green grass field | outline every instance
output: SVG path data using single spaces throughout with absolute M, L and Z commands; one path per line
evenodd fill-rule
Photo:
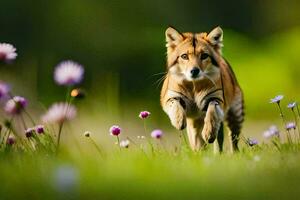
M 35 121 L 41 122 L 40 115 L 46 110 L 37 99 L 47 99 L 48 95 L 38 97 L 29 93 L 29 104 L 20 110 L 10 115 L 0 110 L 1 127 L 0 134 L 0 199 L 196 199 L 300 199 L 300 140 L 297 136 L 299 129 L 295 128 L 290 133 L 294 140 L 288 144 L 286 138 L 287 134 L 284 127 L 280 128 L 281 142 L 263 138 L 261 133 L 273 124 L 282 124 L 274 105 L 269 104 L 269 99 L 277 93 L 286 95 L 281 103 L 287 122 L 299 122 L 300 117 L 298 112 L 295 120 L 293 113 L 286 108 L 287 103 L 299 98 L 298 87 L 298 51 L 300 44 L 298 38 L 299 28 L 270 37 L 258 43 L 229 31 L 226 39 L 224 54 L 231 62 L 245 94 L 246 104 L 246 120 L 242 135 L 244 139 L 249 137 L 259 139 L 259 144 L 250 147 L 241 139 L 239 153 L 230 154 L 227 145 L 223 154 L 214 154 L 211 146 L 200 152 L 192 152 L 178 131 L 172 128 L 167 117 L 159 106 L 159 96 L 156 88 L 157 102 L 152 99 L 134 98 L 124 101 L 120 95 L 120 78 L 118 73 L 103 78 L 107 83 L 99 85 L 99 80 L 92 80 L 94 88 L 90 88 L 86 101 L 76 101 L 67 93 L 66 101 L 69 107 L 72 102 L 77 108 L 77 115 L 74 121 L 66 123 L 56 119 L 56 124 L 45 126 L 46 132 L 40 135 L 33 131 L 33 136 L 25 137 L 24 132 L 27 128 L 34 125 L 27 113 L 33 114 Z M 33 81 L 19 76 L 19 71 L 10 73 L 8 67 L 3 70 L 3 79 L 7 82 L 11 81 L 15 86 L 11 91 L 22 94 L 27 90 L 22 83 Z M 115 123 L 122 127 L 121 139 L 131 138 L 130 148 L 120 148 L 115 143 L 117 138 L 109 135 L 109 127 Z M 137 117 L 139 110 L 148 109 L 151 113 L 150 119 L 146 119 L 146 131 L 141 120 Z M 150 138 L 150 131 L 157 128 L 163 129 L 164 133 L 162 139 Z M 57 148 L 58 127 L 63 124 L 60 147 Z M 6 144 L 9 133 L 17 139 L 13 145 Z M 9 92 L 7 99 L 0 99 L 1 107 L 5 107 L 6 101 L 14 96 Z M 91 137 L 84 137 L 84 131 L 91 131 Z M 142 135 L 147 139 L 136 139 Z M 14 119 L 10 125 L 7 120 Z M 52 95 L 49 99 L 57 98 Z
M 232 155 L 226 153 L 221 155 L 213 155 L 210 150 L 199 153 L 190 152 L 184 145 L 177 150 L 163 150 L 161 146 L 156 147 L 154 156 L 150 151 L 146 155 L 135 147 L 119 150 L 117 146 L 106 153 L 106 157 L 102 158 L 96 150 L 86 146 L 87 151 L 79 153 L 78 149 L 72 151 L 64 149 L 57 157 L 43 154 L 35 154 L 27 155 L 11 153 L 1 154 L 0 176 L 1 180 L 0 199 L 298 199 L 300 193 L 299 189 L 300 177 L 300 158 L 299 154 L 300 146 L 295 144 L 288 149 L 284 149 L 280 152 L 271 145 L 267 145 L 251 147 L 244 146 L 240 153 Z

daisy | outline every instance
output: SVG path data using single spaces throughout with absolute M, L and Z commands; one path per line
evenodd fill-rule
M 17 56 L 16 49 L 13 45 L 5 43 L 0 43 L 0 61 L 7 62 L 13 61 Z
M 279 105 L 280 101 L 285 97 L 282 95 L 278 95 L 276 96 L 270 100 L 270 103 L 278 103 Z
M 71 86 L 74 85 L 78 84 L 82 81 L 84 72 L 84 70 L 83 66 L 73 61 L 67 60 L 69 61 L 64 61 L 57 65 L 56 69 L 55 67 L 54 76 L 55 82 L 59 85 Z
M 5 112 L 8 112 L 6 113 L 14 115 L 16 114 L 20 114 L 23 109 L 27 106 L 27 101 L 24 97 L 18 96 L 16 96 L 11 99 L 7 101 L 4 107 Z
M 56 103 L 51 106 L 48 110 L 46 114 L 42 116 L 42 121 L 46 123 L 57 123 L 61 124 L 65 121 L 68 121 L 73 119 L 74 118 L 75 118 L 77 112 L 75 106 L 62 102 L 58 103 Z

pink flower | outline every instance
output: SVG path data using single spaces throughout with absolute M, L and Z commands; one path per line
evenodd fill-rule
M 25 136 L 28 138 L 32 137 L 34 133 L 35 129 L 33 128 L 27 128 L 29 129 L 25 130 Z
M 17 56 L 16 49 L 13 45 L 5 43 L 0 43 L 0 61 L 7 62 L 13 61 Z
M 84 72 L 83 66 L 73 61 L 69 61 L 64 61 L 59 64 L 58 65 L 55 69 L 54 74 L 54 78 L 57 84 L 61 85 L 70 86 L 78 84 L 82 81 Z
M 45 123 L 63 123 L 64 121 L 68 121 L 73 119 L 74 118 L 75 118 L 77 112 L 75 106 L 71 105 L 67 105 L 69 104 L 62 102 L 60 103 L 56 103 L 51 106 L 48 110 L 46 114 L 42 116 L 42 121 Z
M 151 137 L 153 138 L 160 139 L 163 135 L 163 134 L 162 130 L 158 129 L 154 130 L 151 132 Z
M 148 116 L 149 118 L 149 116 L 151 113 L 147 111 L 142 111 L 141 113 L 140 111 L 139 117 L 142 119 L 146 119 Z
M 6 144 L 11 146 L 11 145 L 15 144 L 15 140 L 16 141 L 14 136 L 9 136 L 6 141 Z
M 114 125 L 109 129 L 111 130 L 109 130 L 111 135 L 116 136 L 118 136 L 121 132 L 121 128 L 119 126 L 115 125 Z
M 38 125 L 35 127 L 35 131 L 39 134 L 43 134 L 44 132 L 44 126 L 42 125 Z
M 6 102 L 4 109 L 6 113 L 7 112 L 9 114 L 15 115 L 16 114 L 20 114 L 23 109 L 27 106 L 27 101 L 24 97 L 18 96 L 16 96 Z

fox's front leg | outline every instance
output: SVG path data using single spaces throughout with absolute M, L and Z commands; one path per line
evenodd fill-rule
M 204 126 L 202 132 L 202 136 L 205 141 L 209 143 L 213 143 L 216 138 L 222 122 L 224 117 L 224 113 L 220 105 L 217 101 L 211 101 L 208 106 L 205 118 L 204 119 Z
M 167 100 L 163 106 L 164 111 L 166 112 L 170 119 L 171 123 L 176 129 L 181 130 L 185 128 L 186 126 L 186 119 L 185 102 L 179 97 L 175 97 Z

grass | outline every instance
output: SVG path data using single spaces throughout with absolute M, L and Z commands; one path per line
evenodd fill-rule
M 265 145 L 258 147 L 243 147 L 241 152 L 233 155 L 227 154 L 215 155 L 209 150 L 197 153 L 193 153 L 185 147 L 177 154 L 169 152 L 156 148 L 156 154 L 146 156 L 137 148 L 122 149 L 114 148 L 109 151 L 104 159 L 95 150 L 91 149 L 87 152 L 79 154 L 75 151 L 71 151 L 66 148 L 57 156 L 41 154 L 16 154 L 12 152 L 1 155 L 0 178 L 1 176 L 0 199 L 110 199 L 242 199 L 295 199 L 299 196 L 300 170 L 300 159 L 299 152 L 300 148 L 299 144 L 294 144 L 292 149 L 286 149 L 280 152 L 270 145 Z
M 21 120 L 18 116 L 10 123 L 2 123 L 0 154 L 0 199 L 231 199 L 298 199 L 300 195 L 299 187 L 300 181 L 300 147 L 299 140 L 295 140 L 291 143 L 286 143 L 286 133 L 282 131 L 281 136 L 284 140 L 280 143 L 274 140 L 262 142 L 251 147 L 244 144 L 245 140 L 241 140 L 241 151 L 232 155 L 226 151 L 218 156 L 214 154 L 210 145 L 205 151 L 197 152 L 192 152 L 182 138 L 175 136 L 171 137 L 166 133 L 161 140 L 153 139 L 149 141 L 138 139 L 132 136 L 145 135 L 148 139 L 150 130 L 162 126 L 166 121 L 154 111 L 151 117 L 155 121 L 147 121 L 145 129 L 140 119 L 128 117 L 141 105 L 121 106 L 119 82 L 120 78 L 116 75 L 107 76 L 107 88 L 102 100 L 108 103 L 101 105 L 96 99 L 93 104 L 87 103 L 83 106 L 79 106 L 77 120 L 71 124 L 65 123 L 59 124 L 63 127 L 61 145 L 57 146 L 57 126 L 48 126 L 45 133 L 40 135 L 33 133 L 34 137 L 30 139 L 19 137 L 13 131 L 18 131 L 20 136 L 28 125 L 32 123 L 30 119 Z M 259 115 L 260 119 L 264 117 L 268 122 L 272 120 L 261 114 L 262 108 L 266 108 L 267 101 L 265 97 L 279 89 L 275 85 L 285 92 L 285 87 L 289 87 L 288 94 L 295 93 L 296 89 L 295 84 L 280 84 L 288 75 L 288 70 L 274 67 L 283 64 L 271 59 L 278 56 L 278 48 L 269 47 L 267 56 L 261 52 L 265 49 L 256 48 L 262 44 L 251 45 L 241 39 L 241 47 L 237 46 L 236 50 L 250 51 L 253 58 L 249 60 L 250 53 L 244 52 L 235 54 L 234 47 L 232 52 L 226 52 L 230 57 L 235 58 L 237 66 L 244 66 L 244 69 L 237 68 L 237 73 L 240 78 L 253 116 Z M 108 127 L 116 122 L 124 129 L 121 134 L 121 139 L 132 138 L 129 148 L 120 148 L 115 144 L 116 138 L 108 135 Z M 284 125 L 292 120 L 294 122 L 299 121 L 300 116 L 286 109 L 286 105 L 282 104 L 284 111 Z M 262 76 L 262 80 L 256 80 L 254 85 L 249 84 L 249 77 L 257 77 L 258 67 L 261 74 L 266 74 L 272 71 L 273 76 Z M 14 145 L 6 145 L 7 130 L 18 139 Z M 260 125 L 256 124 L 248 129 L 245 135 L 250 135 L 257 130 Z M 71 103 L 78 105 L 77 100 L 67 95 L 66 100 L 69 107 Z M 89 137 L 84 137 L 83 133 L 88 128 L 93 129 Z M 267 44 L 274 44 L 278 36 L 273 38 Z M 289 134 L 293 136 L 296 132 L 292 129 Z M 269 106 L 266 113 L 270 114 L 269 110 L 274 108 Z M 7 115 L 0 119 L 10 119 Z M 288 45 L 295 41 L 287 41 Z M 243 53 L 248 56 L 240 57 Z M 264 87 L 260 86 L 265 80 Z M 101 119 L 98 115 L 101 110 Z

